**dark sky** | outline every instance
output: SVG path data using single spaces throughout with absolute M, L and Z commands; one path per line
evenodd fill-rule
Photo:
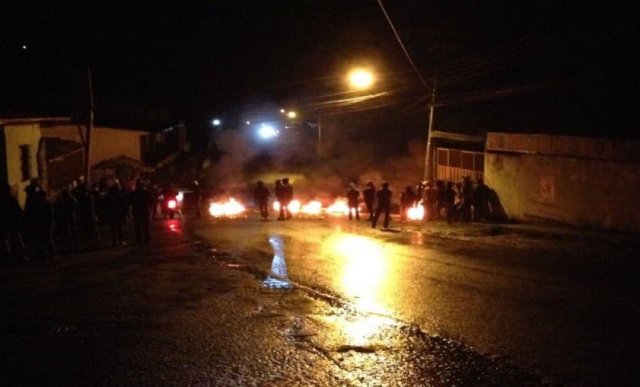
M 352 64 L 373 64 L 380 75 L 379 89 L 391 92 L 378 114 L 406 123 L 409 138 L 423 131 L 427 94 L 403 54 L 375 0 L 326 0 L 254 1 L 232 0 L 187 1 L 3 1 L 0 6 L 0 114 L 80 114 L 86 101 L 86 66 L 92 66 L 97 120 L 130 122 L 186 120 L 193 129 L 205 131 L 207 120 L 216 115 L 230 117 L 253 105 L 292 103 L 309 106 L 341 91 L 340 76 Z M 383 2 L 421 73 L 430 84 L 437 69 L 439 75 L 437 127 L 444 130 L 476 132 L 490 130 L 548 131 L 637 137 L 638 87 L 638 6 L 633 1 L 469 1 L 388 0 Z

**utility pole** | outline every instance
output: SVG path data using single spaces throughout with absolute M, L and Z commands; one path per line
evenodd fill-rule
M 433 177 L 432 152 L 432 148 L 431 143 L 433 126 L 435 106 L 436 95 L 437 77 L 437 73 L 434 78 L 432 89 L 431 100 L 430 105 L 429 120 L 427 138 L 427 142 L 425 155 L 425 159 L 424 180 L 431 181 Z
M 320 159 L 322 156 L 322 135 L 321 118 L 319 115 L 318 120 L 318 146 L 317 150 L 318 156 Z
M 91 137 L 93 129 L 94 121 L 94 106 L 93 97 L 92 80 L 91 69 L 89 66 L 87 69 L 88 81 L 89 105 L 89 113 L 86 136 L 85 139 L 85 161 L 84 170 L 85 182 L 89 185 L 91 182 L 91 167 L 90 163 L 91 149 Z

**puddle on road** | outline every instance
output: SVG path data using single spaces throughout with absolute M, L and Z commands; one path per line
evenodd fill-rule
M 263 281 L 263 285 L 268 288 L 275 289 L 291 289 L 292 287 L 288 277 L 285 254 L 284 253 L 284 242 L 281 236 L 277 235 L 272 235 L 269 240 L 274 252 L 274 256 L 272 261 L 271 270 L 267 278 Z

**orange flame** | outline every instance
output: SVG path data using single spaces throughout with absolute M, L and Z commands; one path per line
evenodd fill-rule
M 418 221 L 423 220 L 425 214 L 425 210 L 424 206 L 420 205 L 415 205 L 417 206 L 411 207 L 407 210 L 407 218 L 410 220 L 414 220 Z
M 214 217 L 230 217 L 237 216 L 241 214 L 245 211 L 245 207 L 234 199 L 235 198 L 230 198 L 229 200 L 223 203 L 210 203 L 209 209 L 209 213 Z
M 346 199 L 339 197 L 335 199 L 334 204 L 330 205 L 326 210 L 328 214 L 336 216 L 347 215 L 349 212 L 349 208 Z
M 310 201 L 302 207 L 302 211 L 304 214 L 311 215 L 320 215 L 322 208 L 322 203 L 318 201 Z

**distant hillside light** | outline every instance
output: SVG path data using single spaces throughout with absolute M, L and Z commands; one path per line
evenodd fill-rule
M 297 117 L 297 113 L 294 111 L 289 111 L 287 114 L 288 118 L 293 119 Z
M 353 88 L 362 90 L 371 87 L 374 82 L 374 77 L 371 71 L 364 69 L 354 69 L 349 73 L 348 78 L 349 83 Z

